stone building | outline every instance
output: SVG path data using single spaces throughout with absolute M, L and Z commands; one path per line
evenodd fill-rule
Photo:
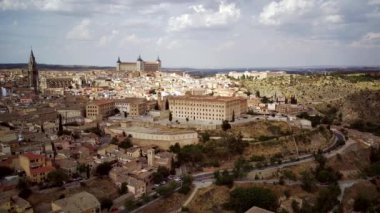
M 135 71 L 142 73 L 151 73 L 162 70 L 161 69 L 161 61 L 159 57 L 158 57 L 156 61 L 146 61 L 142 60 L 141 56 L 139 56 L 136 62 L 123 62 L 118 58 L 116 66 L 116 70 L 118 71 L 122 71 L 137 72 Z
M 237 118 L 243 113 L 247 112 L 247 100 L 243 98 L 233 97 L 207 96 L 176 96 L 172 97 L 169 97 L 169 106 L 171 113 L 172 111 L 173 120 L 190 120 L 221 123 L 224 120 L 232 120 L 233 117 Z
M 46 88 L 69 88 L 73 83 L 73 79 L 71 78 L 47 78 L 46 81 Z
M 123 99 L 116 99 L 115 102 L 115 107 L 123 114 L 125 111 L 128 115 L 129 116 L 134 117 L 138 116 L 143 115 L 147 112 L 147 100 L 144 98 L 127 98 Z
M 96 100 L 86 105 L 86 117 L 92 119 L 102 119 L 109 116 L 113 115 L 115 110 L 115 102 L 111 100 Z
M 20 166 L 24 171 L 29 181 L 36 183 L 40 183 L 45 181 L 47 178 L 47 174 L 54 170 L 54 166 L 53 168 L 50 160 L 45 157 L 45 156 L 32 153 L 25 153 L 21 155 L 19 155 L 19 160 Z

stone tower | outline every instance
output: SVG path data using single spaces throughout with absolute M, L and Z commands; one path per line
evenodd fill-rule
M 144 71 L 144 61 L 142 59 L 140 54 L 139 56 L 136 63 L 137 67 L 137 71 L 141 72 Z
M 159 56 L 158 55 L 156 62 L 158 65 L 158 71 L 161 71 L 161 61 Z
M 39 73 L 37 67 L 37 63 L 36 63 L 34 55 L 32 50 L 31 50 L 28 67 L 28 73 L 29 83 L 29 87 L 33 87 L 36 94 L 38 94 L 39 90 Z
M 116 70 L 119 71 L 121 70 L 121 66 L 120 68 L 121 65 L 121 62 L 120 57 L 118 57 Z
M 149 149 L 148 148 L 147 153 L 148 166 L 154 166 L 154 160 L 155 150 L 153 149 Z

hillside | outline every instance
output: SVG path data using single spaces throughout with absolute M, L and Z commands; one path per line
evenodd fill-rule
M 252 93 L 259 91 L 261 96 L 271 96 L 275 95 L 279 96 L 283 95 L 289 97 L 295 95 L 299 103 L 309 103 L 332 102 L 343 98 L 351 94 L 364 90 L 375 91 L 380 90 L 380 77 L 378 73 L 369 74 L 365 74 L 335 74 L 323 75 L 319 74 L 301 75 L 296 75 L 294 74 L 268 78 L 260 80 L 241 80 L 242 85 L 248 89 Z

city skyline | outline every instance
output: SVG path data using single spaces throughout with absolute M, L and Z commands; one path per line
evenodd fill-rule
M 155 59 L 158 55 L 163 61 L 163 67 L 223 68 L 228 67 L 260 67 L 303 66 L 347 66 L 356 65 L 373 66 L 380 65 L 377 58 L 380 54 L 380 0 L 356 1 L 331 0 L 327 1 L 312 0 L 244 1 L 196 1 L 172 1 L 136 0 L 124 1 L 114 0 L 104 4 L 101 0 L 92 1 L 56 0 L 52 1 L 22 0 L 0 0 L 0 23 L 1 27 L 0 42 L 0 63 L 26 63 L 32 45 L 39 63 L 46 64 L 114 66 L 119 55 L 124 61 L 134 61 L 140 53 L 143 59 Z

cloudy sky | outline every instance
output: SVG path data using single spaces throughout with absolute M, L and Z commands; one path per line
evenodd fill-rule
M 159 54 L 164 67 L 183 67 L 206 68 L 239 67 L 319 66 L 328 65 L 380 65 L 380 0 L 215 0 L 0 0 L 0 63 L 26 63 L 32 45 L 38 63 L 53 64 L 102 65 L 114 65 L 119 55 L 122 61 L 135 61 L 140 53 L 144 60 L 155 60 Z

